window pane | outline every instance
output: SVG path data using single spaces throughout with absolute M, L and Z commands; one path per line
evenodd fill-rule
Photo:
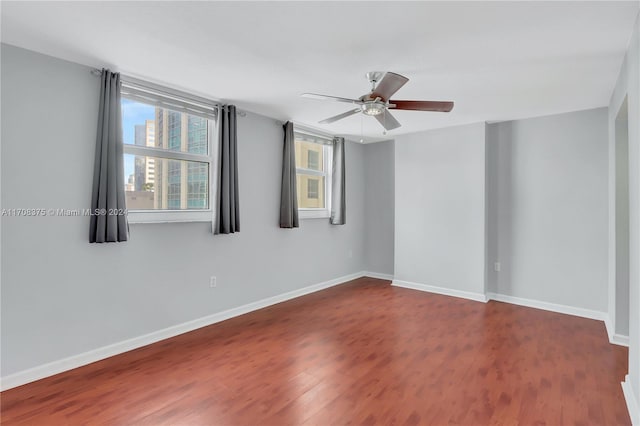
M 208 155 L 208 120 L 203 118 L 185 113 L 178 112 L 122 98 L 122 107 L 124 144 L 153 147 L 162 149 Z
M 125 189 L 127 208 L 131 210 L 164 210 L 209 209 L 209 163 L 166 159 L 154 157 L 136 156 L 125 153 Z
M 304 141 L 296 140 L 295 144 L 296 156 L 296 167 L 314 170 L 322 171 L 324 167 L 323 160 L 323 153 L 324 145 Z
M 324 192 L 325 188 L 325 178 L 322 176 L 310 175 L 302 173 L 297 173 L 297 190 L 298 208 L 314 208 L 325 209 L 325 196 Z

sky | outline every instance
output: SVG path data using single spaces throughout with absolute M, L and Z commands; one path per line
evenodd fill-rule
M 133 101 L 126 99 L 122 99 L 121 108 L 122 106 L 123 126 L 123 135 L 125 144 L 135 144 L 135 125 L 140 124 L 144 124 L 146 120 L 151 119 L 151 120 L 155 119 L 155 107 Z M 134 156 L 129 154 L 124 154 L 124 164 L 125 182 L 127 182 L 129 175 L 134 173 Z

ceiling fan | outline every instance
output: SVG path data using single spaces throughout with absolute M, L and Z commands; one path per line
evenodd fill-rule
M 357 99 L 353 99 L 309 93 L 303 93 L 302 97 L 321 100 L 327 100 L 357 105 L 359 107 L 318 122 L 322 124 L 328 124 L 361 112 L 367 115 L 375 117 L 386 130 L 391 130 L 402 126 L 390 112 L 389 109 L 404 110 L 450 112 L 454 106 L 454 102 L 446 101 L 393 100 L 389 98 L 410 80 L 402 75 L 391 72 L 369 72 L 365 75 L 372 85 L 371 91 Z

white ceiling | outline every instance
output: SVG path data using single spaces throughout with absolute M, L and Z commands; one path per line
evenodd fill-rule
M 607 106 L 638 11 L 638 1 L 617 2 L 291 2 L 1 2 L 1 34 L 3 42 L 95 67 L 109 67 L 124 73 L 232 103 L 247 110 L 344 135 L 361 135 L 361 125 L 369 141 L 429 129 L 473 122 L 506 120 Z M 371 70 L 394 71 L 411 79 L 393 98 L 400 99 L 453 100 L 456 108 L 450 113 L 402 111 L 393 112 L 403 126 L 383 138 L 382 129 L 374 118 L 356 115 L 330 125 L 318 125 L 317 121 L 350 109 L 349 104 L 329 103 L 298 97 L 303 91 L 356 98 L 370 90 L 364 74 Z

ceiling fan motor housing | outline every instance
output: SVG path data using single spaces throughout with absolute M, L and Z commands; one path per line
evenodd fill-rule
M 379 100 L 375 100 L 371 101 L 365 101 L 361 106 L 363 113 L 370 116 L 375 116 L 379 115 L 383 113 L 387 105 Z

